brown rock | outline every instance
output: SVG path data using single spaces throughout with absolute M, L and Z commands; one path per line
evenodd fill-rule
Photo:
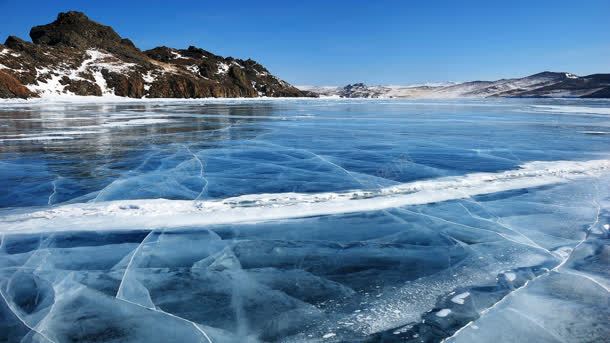
M 90 20 L 85 14 L 78 12 L 60 13 L 55 21 L 49 24 L 33 27 L 30 32 L 33 44 L 14 36 L 8 37 L 4 46 L 0 45 L 0 62 L 13 79 L 10 83 L 13 90 L 16 81 L 22 85 L 33 85 L 47 82 L 53 78 L 60 77 L 61 91 L 79 95 L 102 95 L 101 85 L 96 84 L 100 72 L 108 88 L 113 89 L 115 95 L 136 98 L 146 97 L 159 98 L 243 97 L 272 96 L 303 96 L 304 93 L 273 76 L 261 65 L 254 61 L 222 57 L 193 46 L 183 49 L 175 49 L 163 46 L 142 52 L 129 39 L 123 38 L 110 27 Z M 11 97 L 13 93 L 5 90 L 0 97 Z
M 145 95 L 144 90 L 144 82 L 142 78 L 138 75 L 133 75 L 131 76 L 108 71 L 109 70 L 103 69 L 102 74 L 107 82 L 107 86 L 111 89 L 114 89 L 114 94 L 118 96 L 128 97 L 135 98 L 141 98 Z
M 28 90 L 22 83 L 13 76 L 6 72 L 0 69 L 0 98 L 28 98 L 36 96 Z
M 64 90 L 74 93 L 76 95 L 86 96 L 87 95 L 102 96 L 102 91 L 98 85 L 89 81 L 83 80 L 73 80 L 68 78 L 64 76 L 60 81 L 60 83 L 66 86 Z

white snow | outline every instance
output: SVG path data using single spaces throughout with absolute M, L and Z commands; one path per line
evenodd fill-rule
M 171 54 L 173 55 L 173 59 L 184 59 L 186 58 L 179 53 L 173 50 L 171 50 Z
M 454 303 L 461 305 L 465 303 L 465 299 L 471 294 L 468 292 L 464 292 L 453 297 L 451 300 Z
M 236 66 L 242 69 L 246 68 L 245 67 L 237 62 L 236 61 L 232 61 L 231 64 L 232 65 Z
M 257 70 L 258 69 L 254 69 L 255 72 L 257 76 L 263 76 L 261 77 L 268 76 L 269 74 L 269 73 Z
M 114 90 L 109 89 L 106 81 L 102 74 L 99 70 L 96 70 L 93 74 L 94 79 L 96 83 L 100 88 L 103 96 L 114 95 Z
M 445 317 L 449 315 L 452 311 L 449 309 L 440 309 L 436 314 L 437 317 Z
M 325 334 L 321 337 L 324 339 L 326 339 L 331 338 L 336 336 L 336 334 L 332 332 L 330 333 Z
M 263 92 L 261 92 L 258 88 L 258 83 L 257 85 L 256 81 L 252 80 L 251 83 L 252 87 L 256 90 L 259 97 L 262 97 L 264 95 Z
M 145 92 L 148 92 L 150 89 L 153 82 L 155 81 L 156 77 L 154 76 L 152 71 L 148 71 L 147 73 L 142 75 L 142 77 L 144 81 L 144 88 Z
M 0 142 L 5 141 L 25 141 L 48 140 L 71 139 L 75 136 L 87 134 L 94 134 L 100 131 L 47 131 L 43 133 L 24 134 L 14 135 L 6 135 L 7 138 L 0 138 Z
M 218 74 L 225 74 L 227 73 L 229 69 L 229 65 L 223 62 L 219 62 L 218 65 L 217 75 Z
M 504 274 L 506 279 L 510 282 L 514 281 L 516 278 L 516 274 L 512 272 L 508 272 Z
M 567 182 L 572 180 L 599 176 L 610 173 L 610 160 L 530 162 L 518 169 L 495 173 L 475 173 L 462 176 L 440 178 L 406 183 L 374 191 L 356 190 L 348 192 L 253 194 L 218 200 L 200 201 L 154 199 L 145 200 L 125 200 L 95 203 L 72 204 L 25 214 L 8 215 L 0 219 L 1 232 L 32 232 L 60 230 L 100 230 L 108 227 L 108 223 L 115 223 L 114 229 L 129 229 L 141 227 L 177 227 L 193 225 L 206 225 L 261 221 L 379 210 L 410 205 L 418 205 L 470 197 L 477 195 Z M 149 120 L 133 122 L 129 125 L 153 123 Z
M 108 88 L 107 83 L 101 72 L 104 69 L 117 73 L 123 73 L 132 68 L 136 64 L 123 62 L 112 55 L 96 49 L 90 49 L 86 51 L 87 57 L 77 69 L 71 69 L 65 65 L 58 65 L 51 69 L 45 67 L 36 69 L 37 73 L 36 80 L 40 77 L 48 77 L 43 81 L 38 80 L 36 84 L 25 85 L 32 91 L 37 92 L 42 97 L 54 96 L 64 94 L 71 95 L 70 92 L 65 91 L 65 86 L 59 82 L 64 76 L 74 80 L 82 80 L 91 81 L 80 77 L 82 73 L 88 72 L 92 74 L 96 83 L 100 88 L 104 96 L 114 96 L 114 90 Z
M 45 67 L 41 68 L 36 68 L 37 75 L 36 79 L 43 76 L 47 77 L 47 79 L 43 81 L 38 81 L 37 84 L 31 85 L 26 85 L 31 91 L 39 93 L 41 96 L 48 95 L 59 94 L 63 93 L 65 86 L 59 82 L 64 75 L 55 70 L 51 70 Z
M 138 126 L 142 125 L 161 124 L 173 122 L 173 120 L 160 118 L 143 118 L 141 119 L 134 119 L 126 121 L 111 122 L 100 125 L 102 127 L 112 127 L 114 128 L 119 127 Z
M 26 69 L 20 68 L 12 68 L 7 66 L 0 63 L 0 69 L 6 69 L 12 71 L 14 73 L 22 73 L 27 71 Z
M 106 69 L 112 72 L 119 73 L 127 71 L 136 65 L 133 63 L 126 63 L 118 59 L 111 54 L 95 49 L 90 49 L 85 52 L 90 57 L 83 61 L 79 68 L 71 72 L 70 78 L 75 79 L 81 79 L 78 74 L 92 69 L 96 71 L 101 71 L 102 69 Z
M 599 114 L 610 115 L 610 108 L 604 107 L 598 107 L 576 106 L 571 106 L 549 105 L 533 105 L 532 107 L 536 110 L 542 112 L 560 113 L 579 114 Z
M 190 72 L 194 74 L 199 75 L 199 67 L 197 65 L 193 64 L 194 65 L 187 65 L 185 68 L 190 71 Z
M 21 55 L 22 54 L 13 51 L 7 48 L 2 48 L 4 49 L 0 50 L 0 55 L 9 55 L 15 57 L 20 57 Z
M 154 60 L 150 60 L 151 63 L 155 65 L 161 69 L 160 72 L 163 73 L 177 74 L 180 71 L 174 65 Z
M 69 140 L 73 139 L 73 137 L 65 136 L 31 136 L 33 137 L 14 138 L 4 139 L 0 139 L 0 142 L 9 141 L 35 141 L 56 140 Z

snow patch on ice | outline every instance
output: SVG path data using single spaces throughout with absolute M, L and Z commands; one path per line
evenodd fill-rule
M 525 164 L 519 169 L 495 173 L 475 173 L 462 176 L 440 178 L 406 183 L 376 190 L 355 190 L 347 192 L 253 194 L 217 200 L 197 201 L 156 199 L 144 200 L 122 200 L 106 202 L 64 205 L 56 208 L 37 211 L 27 214 L 6 215 L 0 218 L 2 232 L 30 232 L 83 229 L 94 230 L 107 229 L 112 222 L 112 229 L 129 229 L 145 227 L 183 227 L 191 225 L 205 225 L 263 221 L 324 215 L 370 211 L 413 205 L 418 205 L 466 198 L 478 195 L 568 182 L 577 179 L 596 177 L 610 173 L 610 160 L 531 162 Z M 170 119 L 143 119 L 111 125 L 137 125 L 166 122 Z
M 100 131 L 51 131 L 47 132 L 34 134 L 7 135 L 8 138 L 1 138 L 0 142 L 5 141 L 27 141 L 50 140 L 66 140 L 73 139 L 72 135 L 73 136 L 98 133 Z
M 449 309 L 440 309 L 435 315 L 438 317 L 445 317 L 449 315 L 452 311 Z
M 575 106 L 549 105 L 531 105 L 536 110 L 542 112 L 560 113 L 579 114 L 599 114 L 610 115 L 610 108 L 604 107 L 597 107 Z
M 0 139 L 0 142 L 9 141 L 36 141 L 57 140 L 69 140 L 74 139 L 73 137 L 65 136 L 33 136 L 29 137 L 17 138 L 4 139 Z
M 465 299 L 470 296 L 470 293 L 468 292 L 464 292 L 453 297 L 451 300 L 454 303 L 461 305 L 465 303 Z
M 99 126 L 106 127 L 111 127 L 113 128 L 120 127 L 137 126 L 144 125 L 159 124 L 173 122 L 169 119 L 155 118 L 146 118 L 142 119 L 134 119 L 126 121 L 112 122 L 106 123 Z

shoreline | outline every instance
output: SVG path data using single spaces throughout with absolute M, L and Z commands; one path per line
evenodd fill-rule
M 257 97 L 215 98 L 211 97 L 205 98 L 135 98 L 115 96 L 87 96 L 68 95 L 64 96 L 42 97 L 25 99 L 19 98 L 0 98 L 0 105 L 11 104 L 34 104 L 57 103 L 79 104 L 92 103 L 153 103 L 157 102 L 170 103 L 188 102 L 192 103 L 203 102 L 211 103 L 218 102 L 250 102 L 293 101 L 326 101 L 330 100 L 335 101 L 344 101 L 348 102 L 357 101 L 427 101 L 433 103 L 437 101 L 452 101 L 457 102 L 461 101 L 476 102 L 501 101 L 546 100 L 585 101 L 599 102 L 610 101 L 610 99 L 604 98 L 555 97 L 488 97 L 484 98 L 474 97 L 402 97 L 352 98 L 331 96 L 325 97 Z

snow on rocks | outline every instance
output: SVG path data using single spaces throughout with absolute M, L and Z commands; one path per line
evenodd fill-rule
M 152 71 L 149 71 L 142 76 L 144 81 L 144 89 L 147 93 L 149 91 L 152 85 L 152 84 L 155 80 L 156 79 Z
M 223 62 L 219 62 L 217 65 L 218 67 L 217 74 L 225 74 L 227 73 L 229 69 L 229 65 L 228 64 Z
M 91 80 L 85 77 L 86 74 L 90 74 L 100 89 L 103 95 L 113 95 L 114 91 L 108 87 L 107 82 L 102 73 L 102 70 L 107 70 L 116 73 L 123 73 L 129 71 L 136 64 L 123 62 L 111 54 L 95 49 L 88 49 L 85 54 L 87 56 L 76 69 L 72 69 L 68 64 L 62 64 L 58 65 L 53 68 L 46 67 L 36 68 L 36 83 L 26 85 L 30 90 L 37 93 L 42 96 L 61 94 L 73 95 L 74 94 L 66 90 L 67 84 L 60 82 L 64 77 L 76 81 L 84 81 L 91 82 Z

